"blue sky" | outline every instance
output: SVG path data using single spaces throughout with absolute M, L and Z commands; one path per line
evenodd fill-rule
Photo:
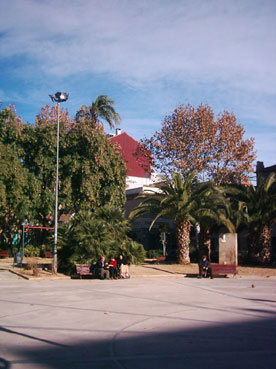
M 150 137 L 160 126 L 162 119 L 180 103 L 197 105 L 202 102 L 210 104 L 216 114 L 225 109 L 235 113 L 237 119 L 245 128 L 247 137 L 254 137 L 258 160 L 264 161 L 265 166 L 276 164 L 276 40 L 276 0 L 192 0 L 73 0 L 2 0 L 0 6 L 0 98 L 3 106 L 15 104 L 18 115 L 22 116 L 24 122 L 33 123 L 36 115 L 44 105 L 51 103 L 48 95 L 60 91 L 69 92 L 70 98 L 64 105 L 69 111 L 72 118 L 82 104 L 89 105 L 100 94 L 106 94 L 115 101 L 115 107 L 122 118 L 121 128 L 135 138 Z

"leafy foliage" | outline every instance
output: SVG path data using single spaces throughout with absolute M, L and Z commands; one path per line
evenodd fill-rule
M 126 168 L 120 154 L 116 151 L 114 146 L 105 135 L 103 130 L 99 127 L 92 127 L 89 119 L 74 123 L 67 135 L 67 149 L 63 157 L 63 176 L 69 179 L 71 188 L 72 202 L 76 210 L 87 207 L 96 208 L 105 204 L 121 207 L 125 201 L 125 184 Z
M 232 194 L 232 209 L 234 209 L 233 218 L 237 221 L 240 228 L 245 227 L 249 232 L 248 248 L 249 258 L 254 261 L 268 262 L 270 257 L 270 246 L 272 225 L 276 218 L 276 197 L 275 193 L 276 187 L 276 174 L 272 173 L 266 180 L 260 179 L 257 187 L 252 185 L 248 186 L 238 185 L 225 189 Z
M 168 175 L 174 170 L 179 171 L 185 176 L 191 172 L 195 172 L 202 180 L 211 179 L 217 184 L 236 183 L 247 180 L 249 175 L 253 170 L 252 165 L 256 155 L 253 150 L 254 138 L 243 140 L 244 130 L 241 124 L 237 124 L 235 115 L 226 111 L 219 115 L 216 120 L 210 105 L 202 105 L 195 108 L 190 105 L 185 106 L 183 105 L 178 106 L 171 115 L 166 116 L 162 124 L 161 130 L 156 132 L 152 138 L 142 140 L 144 150 L 139 147 L 140 155 L 147 155 L 153 165 L 161 172 Z
M 89 120 L 92 125 L 95 126 L 99 124 L 100 119 L 105 120 L 108 124 L 110 128 L 113 128 L 120 123 L 121 119 L 119 115 L 114 108 L 114 101 L 105 95 L 99 95 L 96 100 L 92 102 L 91 106 L 87 106 L 83 105 L 77 113 L 76 118 L 77 121 L 83 120 L 81 119 Z
M 219 223 L 227 224 L 230 229 L 234 229 L 230 221 L 229 221 L 225 210 L 227 206 L 223 197 L 219 190 L 211 183 L 200 183 L 196 182 L 196 177 L 194 173 L 188 174 L 184 181 L 180 173 L 173 172 L 172 180 L 167 179 L 163 182 L 156 185 L 158 191 L 151 194 L 146 193 L 138 197 L 143 200 L 132 212 L 130 216 L 132 218 L 138 217 L 145 214 L 152 214 L 154 218 L 151 224 L 150 229 L 159 218 L 164 217 L 170 217 L 174 219 L 176 224 L 178 263 L 186 264 L 190 262 L 189 251 L 191 225 L 201 221 L 212 220 Z
M 28 257 L 36 257 L 40 256 L 40 248 L 38 247 L 36 247 L 32 245 L 28 245 L 24 250 L 24 255 Z
M 119 248 L 119 254 L 121 254 L 131 263 L 135 264 L 139 264 L 143 262 L 145 258 L 146 254 L 145 249 L 144 251 L 143 245 L 128 238 L 121 243 L 121 244 Z
M 129 228 L 128 222 L 125 219 L 122 210 L 111 207 L 105 206 L 98 209 L 94 212 L 87 210 L 82 210 L 67 223 L 63 224 L 59 229 L 58 238 L 58 243 L 61 247 L 59 253 L 60 267 L 64 270 L 71 271 L 75 263 L 95 263 L 103 254 L 108 259 L 112 256 L 118 257 L 121 254 L 132 262 L 137 263 L 144 261 L 145 254 L 143 246 L 129 239 L 127 232 Z
M 31 216 L 35 211 L 38 199 L 37 193 L 38 187 L 38 179 L 24 167 L 22 160 L 22 151 L 20 145 L 20 140 L 22 133 L 22 122 L 16 115 L 14 109 L 10 108 L 5 108 L 0 114 L 0 233 L 2 242 L 10 245 L 13 233 L 20 231 L 21 223 L 25 217 Z
M 10 244 L 13 232 L 19 230 L 23 219 L 43 226 L 52 225 L 54 216 L 56 169 L 57 115 L 57 106 L 46 105 L 37 116 L 34 125 L 24 124 L 17 116 L 13 107 L 3 109 L 0 114 L 0 233 L 5 242 Z M 102 126 L 98 124 L 91 125 L 91 121 L 105 112 L 109 118 L 113 117 L 117 122 L 118 118 L 109 98 L 96 99 L 98 111 L 80 121 L 70 121 L 68 112 L 60 107 L 59 154 L 59 216 L 63 213 L 77 212 L 81 209 L 96 209 L 106 204 L 122 208 L 125 201 L 125 178 L 126 172 L 125 163 L 113 144 L 106 136 Z M 105 101 L 106 109 L 100 107 Z M 108 106 L 112 107 L 108 113 Z

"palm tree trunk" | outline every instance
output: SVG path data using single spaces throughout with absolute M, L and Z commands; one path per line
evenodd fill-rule
M 210 257 L 211 255 L 211 238 L 210 229 L 208 228 L 201 228 L 199 236 L 199 247 L 200 259 L 203 255 L 207 256 L 208 260 L 211 261 Z
M 271 238 L 272 224 L 271 222 L 270 226 L 264 226 L 262 231 L 260 233 L 256 233 L 252 232 L 249 236 L 248 252 L 250 261 L 254 262 L 269 263 L 271 259 Z
M 177 247 L 178 263 L 181 264 L 189 264 L 190 262 L 189 250 L 190 242 L 190 234 L 191 226 L 190 222 L 177 222 L 176 227 Z
M 260 250 L 260 261 L 263 263 L 269 263 L 271 258 L 271 236 L 272 224 L 269 228 L 269 226 L 265 226 L 260 236 L 259 242 Z

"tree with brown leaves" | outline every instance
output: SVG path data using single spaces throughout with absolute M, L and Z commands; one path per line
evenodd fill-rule
M 149 151 L 148 157 L 155 168 L 164 174 L 170 175 L 173 170 L 179 171 L 185 176 L 191 172 L 195 172 L 202 181 L 208 180 L 212 180 L 218 185 L 230 183 L 240 183 L 243 181 L 248 181 L 249 175 L 253 170 L 252 164 L 255 159 L 254 144 L 254 138 L 244 139 L 244 129 L 241 124 L 238 124 L 235 115 L 226 111 L 220 114 L 216 118 L 210 106 L 201 104 L 196 108 L 190 105 L 185 106 L 183 105 L 178 106 L 171 115 L 166 116 L 162 124 L 161 130 L 156 132 L 150 139 L 144 139 L 139 149 L 141 155 L 146 155 Z

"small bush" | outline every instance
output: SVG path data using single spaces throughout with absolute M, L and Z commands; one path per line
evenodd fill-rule
M 24 255 L 27 257 L 38 257 L 40 254 L 40 248 L 38 247 L 36 247 L 32 245 L 28 245 L 24 250 Z
M 126 242 L 125 240 L 118 251 L 119 251 L 118 257 L 121 253 L 131 264 L 139 264 L 143 262 L 146 256 L 146 253 L 142 244 L 140 244 L 132 240 L 126 240 Z
M 150 249 L 152 250 L 148 250 L 147 253 L 147 257 L 151 259 L 156 259 L 161 255 L 163 255 L 163 250 L 161 249 Z
M 86 211 L 82 210 L 77 214 L 68 222 L 59 227 L 58 242 L 61 247 L 58 251 L 59 267 L 60 271 L 70 274 L 75 272 L 75 264 L 80 263 L 94 264 L 99 260 L 101 256 L 105 256 L 108 261 L 111 256 L 118 257 L 121 253 L 131 263 L 143 263 L 145 256 L 145 251 L 142 245 L 130 239 L 127 234 L 129 227 L 128 222 L 124 219 L 124 215 L 122 211 L 116 211 L 112 208 L 103 208 L 102 212 L 94 213 L 90 211 Z

